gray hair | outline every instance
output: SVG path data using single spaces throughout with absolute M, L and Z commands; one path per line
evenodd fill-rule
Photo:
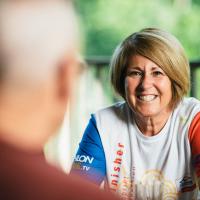
M 0 2 L 0 69 L 1 77 L 0 81 L 8 81 L 25 83 L 27 82 L 31 82 L 35 83 L 43 81 L 53 72 L 60 59 L 64 57 L 66 53 L 76 46 L 75 43 L 78 37 L 77 23 L 72 4 L 70 1 L 58 0 L 18 0 L 20 1 L 12 0 L 8 0 Z

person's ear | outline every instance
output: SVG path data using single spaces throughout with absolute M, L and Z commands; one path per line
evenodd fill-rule
M 73 88 L 74 82 L 76 78 L 77 72 L 77 63 L 73 60 L 75 59 L 65 59 L 65 60 L 61 62 L 58 68 L 57 73 L 57 93 L 58 97 L 60 100 L 65 102 L 69 100 L 70 99 Z
M 67 65 L 65 63 L 61 63 L 58 68 L 57 73 L 57 98 L 58 96 L 59 100 L 66 101 L 69 95 L 68 81 L 67 81 L 69 74 L 67 73 L 69 73 L 67 69 Z

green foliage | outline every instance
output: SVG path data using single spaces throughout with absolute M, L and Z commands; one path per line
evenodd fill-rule
M 80 15 L 80 19 L 82 26 L 83 34 L 85 37 L 85 48 L 84 52 L 86 56 L 103 55 L 110 56 L 118 44 L 128 35 L 145 27 L 159 27 L 168 31 L 176 35 L 183 44 L 190 59 L 198 59 L 200 56 L 200 16 L 199 12 L 200 8 L 200 3 L 196 0 L 191 6 L 181 6 L 174 3 L 176 1 L 166 0 L 165 1 L 157 0 L 149 1 L 151 0 L 110 0 L 75 0 L 76 7 Z
M 199 38 L 200 32 L 200 12 L 199 14 L 200 4 L 199 6 L 193 5 L 191 9 L 189 9 L 184 12 L 180 13 L 180 15 L 177 20 L 177 25 L 178 26 L 174 27 L 174 31 L 175 35 L 179 38 L 185 48 L 188 55 L 190 59 L 200 59 L 200 36 Z

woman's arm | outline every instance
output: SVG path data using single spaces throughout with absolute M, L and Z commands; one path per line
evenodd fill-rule
M 189 139 L 191 146 L 193 160 L 193 164 L 196 172 L 198 184 L 199 186 L 199 191 L 200 189 L 200 113 L 198 113 L 193 120 L 190 126 L 189 133 Z
M 94 117 L 92 116 L 84 133 L 81 141 L 79 145 L 79 148 L 74 159 L 71 171 L 71 173 L 75 173 L 80 175 L 96 184 L 100 185 L 104 179 L 105 178 L 106 170 L 106 164 L 104 152 L 102 144 L 98 130 L 96 126 L 96 122 Z

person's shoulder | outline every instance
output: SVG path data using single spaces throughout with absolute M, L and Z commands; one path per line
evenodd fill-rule
M 193 97 L 187 97 L 183 98 L 183 99 L 180 104 L 179 107 L 183 108 L 187 110 L 190 109 L 188 110 L 195 109 L 200 109 L 200 101 L 197 99 Z
M 181 102 L 179 104 L 175 110 L 175 114 L 176 112 L 180 117 L 193 119 L 196 114 L 200 112 L 200 101 L 197 99 L 193 97 L 187 97 L 183 98 Z
M 54 200 L 54 199 L 59 200 L 71 199 L 76 200 L 86 200 L 91 199 L 100 200 L 107 199 L 114 200 L 115 198 L 116 197 L 109 193 L 105 193 L 99 190 L 99 188 L 95 185 L 75 175 L 69 175 L 65 173 L 60 169 L 56 167 L 45 162 L 37 167 L 37 165 L 35 165 L 37 169 L 36 170 L 37 173 L 33 173 L 35 178 L 38 180 L 36 182 L 35 180 L 35 185 L 31 184 L 34 189 L 33 190 L 40 194 L 41 199 L 45 199 Z M 34 182 L 34 178 L 32 176 L 32 182 Z
M 90 199 L 101 200 L 107 200 L 107 199 L 111 200 L 115 200 L 119 199 L 115 195 L 110 192 L 103 190 L 99 189 L 99 186 L 96 185 L 88 181 L 84 180 L 78 176 L 74 175 L 68 175 L 68 181 L 70 184 L 69 188 L 70 194 L 71 199 L 78 200 L 86 200 Z
M 41 194 L 44 194 L 44 197 L 48 197 L 47 199 L 51 200 L 55 199 L 60 200 L 68 199 L 79 200 L 86 200 L 90 199 L 101 200 L 107 199 L 112 200 L 116 200 L 115 195 L 112 194 L 108 192 L 107 193 L 102 191 L 94 184 L 82 179 L 82 178 L 76 175 L 70 175 L 66 174 L 59 169 L 53 166 L 47 165 L 46 166 L 46 172 L 42 170 L 40 170 L 44 172 L 42 176 L 40 172 L 41 177 L 45 178 L 46 180 L 42 183 L 39 184 L 41 189 Z M 48 194 L 46 194 L 46 191 L 48 191 Z M 46 185 L 47 186 L 42 186 L 42 185 Z
M 113 195 L 108 193 L 105 193 L 99 190 L 98 187 L 91 183 L 87 182 L 79 177 L 74 175 L 68 175 L 58 168 L 46 162 L 44 158 L 43 154 L 38 153 L 27 152 L 20 149 L 12 146 L 0 141 L 0 177 L 1 175 L 0 184 L 3 186 L 0 189 L 0 199 L 28 199 L 33 200 L 37 199 L 60 200 L 70 199 L 77 200 L 84 200 L 93 199 L 97 200 L 110 199 L 110 200 L 115 199 Z
M 126 105 L 126 102 L 124 101 L 121 101 L 117 102 L 111 105 L 98 110 L 95 114 L 102 113 L 114 112 L 118 112 L 125 109 Z
M 105 120 L 108 119 L 112 119 L 116 118 L 121 120 L 122 119 L 124 120 L 126 118 L 128 111 L 129 113 L 129 108 L 126 102 L 125 101 L 122 101 L 115 103 L 112 105 L 99 110 L 95 113 L 94 112 L 94 117 L 97 118 L 104 118 Z

